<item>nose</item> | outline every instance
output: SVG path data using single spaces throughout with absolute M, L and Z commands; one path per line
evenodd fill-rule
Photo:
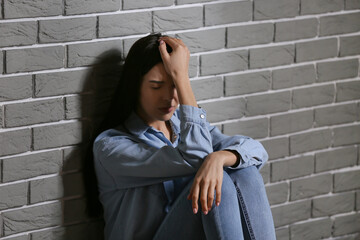
M 172 85 L 170 85 L 170 86 L 166 88 L 166 92 L 164 94 L 164 99 L 168 101 L 172 101 L 174 98 L 176 94 L 176 88 Z

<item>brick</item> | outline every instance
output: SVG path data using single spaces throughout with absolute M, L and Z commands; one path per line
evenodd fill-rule
M 176 3 L 178 5 L 187 4 L 196 3 L 207 2 L 211 2 L 211 0 L 177 0 Z
M 356 233 L 360 231 L 360 214 L 358 213 L 357 213 L 349 215 L 336 217 L 334 223 L 334 228 L 333 232 L 334 236 L 338 236 L 352 233 Z
M 62 15 L 63 10 L 62 9 L 62 2 L 57 0 L 35 0 L 31 1 L 23 0 L 4 0 L 4 18 L 15 18 L 34 17 L 47 16 Z
M 270 132 L 271 136 L 273 136 L 290 133 L 304 130 L 312 128 L 313 124 L 313 111 L 311 110 L 306 110 L 308 111 L 304 111 L 292 113 L 288 113 L 280 115 L 272 116 L 270 119 Z
M 310 64 L 312 65 L 305 65 L 287 68 L 281 69 L 276 69 L 272 71 L 272 88 L 275 89 L 287 88 L 297 86 L 310 84 L 315 82 L 316 80 L 316 73 L 314 65 Z
M 95 221 L 97 222 L 91 221 L 93 222 L 89 222 L 63 227 L 54 228 L 41 231 L 31 232 L 32 239 L 41 240 L 50 240 L 48 239 L 57 240 L 69 239 L 84 240 L 91 240 L 91 239 L 95 240 L 104 239 L 103 232 L 104 232 L 103 225 L 102 221 Z
M 80 147 L 69 147 L 64 149 L 63 150 L 64 159 L 63 168 L 63 172 L 78 170 L 82 168 L 83 167 L 82 160 L 83 159 L 85 155 L 84 150 Z
M 269 157 L 270 160 L 287 156 L 289 155 L 289 140 L 287 137 L 283 137 L 281 138 L 273 138 L 266 140 L 262 140 L 261 142 L 264 147 L 268 153 Z
M 27 204 L 27 183 L 24 182 L 20 183 L 2 186 L 0 188 L 0 209 L 6 209 L 14 207 L 22 206 Z
M 315 130 L 311 132 L 302 133 L 291 136 L 290 137 L 290 150 L 291 154 L 295 154 L 312 151 L 314 150 L 327 148 L 330 147 L 332 140 L 332 134 L 330 129 L 326 129 L 322 130 Z
M 0 107 L 0 128 L 3 128 L 3 122 L 4 116 L 3 109 L 4 108 Z M 0 175 L 0 180 L 1 178 L 1 173 Z M 1 172 L 1 168 L 0 170 Z
M 281 46 L 276 46 L 260 48 L 251 49 L 249 50 L 250 58 L 250 67 L 251 69 L 258 68 L 270 67 L 274 66 L 290 64 L 294 62 L 294 58 L 295 54 L 294 45 L 285 45 Z
M 153 20 L 154 32 L 158 32 L 178 30 L 183 29 L 198 28 L 203 26 L 203 8 L 199 6 L 194 7 L 190 7 L 174 9 L 164 10 L 158 10 L 153 12 Z M 180 22 L 179 19 L 183 19 Z M 149 32 L 151 32 L 151 28 L 150 30 Z M 151 19 L 150 22 L 151 24 Z
M 37 180 L 31 181 L 30 182 L 30 202 L 31 204 L 39 202 L 47 201 L 51 200 L 58 199 L 64 196 L 63 191 L 63 187 L 62 180 L 61 176 L 54 176 L 56 177 L 45 178 Z
M 312 213 L 314 217 L 330 216 L 333 215 L 346 212 L 350 212 L 354 209 L 355 197 L 354 193 L 348 192 L 349 193 L 339 194 L 317 198 L 313 200 L 313 211 Z
M 68 66 L 71 67 L 87 66 L 95 63 L 96 60 L 100 59 L 100 58 L 104 52 L 109 51 L 122 50 L 122 40 L 114 40 L 110 41 L 105 41 L 93 43 L 72 44 L 68 46 Z
M 338 127 L 333 129 L 334 139 L 333 145 L 336 146 L 346 145 L 353 144 L 358 144 L 360 141 L 360 125 L 356 125 L 352 126 Z
M 77 70 L 75 71 L 57 72 L 53 73 L 37 74 L 35 77 L 35 96 L 38 97 L 50 96 L 68 94 L 79 93 L 90 90 L 91 84 L 86 77 L 87 77 L 88 70 Z
M 260 172 L 262 176 L 264 184 L 269 183 L 270 179 L 270 166 L 269 162 L 266 162 L 260 170 Z
M 94 95 L 85 94 L 87 95 L 78 95 L 66 97 L 66 109 L 65 113 L 66 115 L 66 119 L 78 119 L 84 117 L 92 117 L 95 111 L 94 109 L 95 105 L 95 102 Z M 100 103 L 98 104 L 102 104 L 104 103 Z
M 3 65 L 4 67 L 4 54 L 1 50 L 0 52 L 0 74 L 3 74 L 4 72 Z
M 6 182 L 18 180 L 35 177 L 41 175 L 51 174 L 59 172 L 62 166 L 62 156 L 61 151 L 56 150 L 52 151 L 44 152 L 15 157 L 7 158 L 2 160 L 3 162 L 3 181 Z
M 311 18 L 309 19 L 305 19 L 288 21 L 280 22 L 275 23 L 275 42 L 286 41 L 287 41 L 310 38 L 316 37 L 317 33 L 318 25 L 318 20 L 315 18 Z
M 191 81 L 191 85 L 197 100 L 202 100 L 212 98 L 218 98 L 223 96 L 223 81 L 221 77 L 211 77 L 213 78 L 208 78 L 199 80 Z
M 334 12 L 343 10 L 344 6 L 344 1 L 342 0 L 314 0 L 301 0 L 301 8 L 300 10 L 302 15 L 311 14 L 321 13 Z
M 298 15 L 299 15 L 299 0 L 258 0 L 254 2 L 254 19 L 257 20 L 273 19 L 284 18 L 294 17 Z
M 338 102 L 351 100 L 355 100 L 360 98 L 360 81 L 358 80 L 354 80 L 356 81 L 344 82 L 340 82 L 336 84 L 336 90 L 337 88 L 336 97 L 336 101 Z
M 22 130 L 17 130 L 2 132 L 0 134 L 0 156 L 19 153 L 29 151 L 31 147 L 31 130 L 29 129 L 20 129 Z
M 290 200 L 297 200 L 307 198 L 318 195 L 325 194 L 331 192 L 332 188 L 332 174 L 326 174 L 322 175 L 295 180 L 294 179 L 291 183 Z
M 248 73 L 244 74 L 240 74 L 228 76 L 225 76 L 225 95 L 227 96 L 231 96 L 244 94 L 258 92 L 265 91 L 270 89 L 271 81 L 270 71 L 262 71 L 260 72 Z
M 14 46 L 19 45 L 29 45 L 34 44 L 36 43 L 37 33 L 37 23 L 34 21 L 29 21 L 27 22 L 18 22 L 2 23 L 0 26 L 0 47 Z
M 4 224 L 4 236 L 6 236 L 17 233 L 42 228 L 58 225 L 62 224 L 61 209 L 61 203 L 57 202 L 54 203 L 31 207 L 2 213 Z M 33 220 L 36 219 L 36 221 Z
M 356 103 L 351 103 L 353 104 L 347 104 L 337 105 L 329 107 L 326 107 L 315 109 L 315 120 L 316 126 L 322 126 L 338 124 L 351 122 L 358 121 L 360 120 L 360 112 L 358 108 Z
M 328 16 L 320 17 L 320 36 L 326 36 L 331 35 L 342 34 L 360 31 L 360 12 L 356 12 L 358 13 L 353 13 L 337 15 Z
M 96 17 L 88 17 L 84 18 L 64 19 L 47 20 L 43 20 L 39 21 L 39 39 L 40 43 L 45 43 L 60 42 L 81 40 L 85 40 L 94 39 L 96 36 Z
M 169 6 L 173 5 L 174 1 L 172 0 L 156 0 L 152 1 L 142 0 L 135 1 L 129 0 L 124 0 L 123 3 L 123 8 L 124 10 L 133 9 L 143 8 L 160 7 Z
M 348 78 L 352 78 L 358 76 L 358 74 L 359 64 L 358 59 L 347 59 L 349 60 L 327 62 L 317 63 L 317 67 L 318 81 L 321 82 L 335 80 Z
M 32 97 L 32 76 L 30 75 L 25 75 L 27 76 L 10 77 L 0 78 L 0 101 L 4 101 L 21 99 L 28 98 Z
M 301 62 L 321 59 L 332 58 L 337 56 L 337 39 L 335 38 L 329 38 L 331 39 L 327 39 L 311 41 L 298 43 L 296 45 L 296 62 Z
M 214 102 L 206 103 L 201 104 L 201 105 L 207 112 L 207 120 L 211 122 L 215 122 L 227 120 L 240 118 L 244 116 L 245 106 L 245 99 L 241 98 L 237 98 L 235 99 L 227 100 L 223 100 Z
M 360 210 L 360 191 L 357 191 L 356 194 L 356 210 Z
M 348 147 L 329 151 L 318 153 L 315 154 L 316 163 L 315 166 L 316 172 L 326 171 L 336 169 L 338 169 L 351 166 L 356 165 L 357 161 L 357 149 L 351 146 L 352 147 Z
M 191 53 L 208 51 L 213 50 L 220 49 L 225 47 L 225 28 L 218 28 L 220 29 L 200 30 L 202 31 L 190 32 L 176 34 L 176 37 L 182 39 L 182 40 L 188 48 Z M 203 40 L 206 39 L 206 41 Z
M 273 41 L 274 33 L 274 25 L 271 23 L 262 23 L 260 24 L 254 24 L 242 26 L 228 27 L 227 32 L 227 46 L 228 48 L 261 44 L 269 43 Z
M 86 220 L 87 216 L 86 215 L 86 200 L 84 199 L 71 199 L 73 200 L 68 200 L 64 201 L 64 221 L 65 225 L 66 223 L 82 221 Z
M 310 218 L 311 212 L 311 201 L 309 200 L 303 200 L 305 201 L 300 201 L 293 203 L 288 203 L 288 204 L 275 207 L 272 208 L 272 213 L 274 221 L 275 227 L 283 226 L 303 220 Z
M 28 238 L 29 240 L 28 235 L 23 235 L 15 237 L 6 238 L 6 240 L 28 240 Z
M 341 57 L 345 56 L 358 55 L 360 54 L 360 35 L 356 36 L 342 37 L 340 37 L 340 55 Z
M 277 204 L 285 202 L 288 200 L 288 195 L 289 195 L 288 191 L 289 187 L 288 183 L 284 182 L 280 183 L 269 185 L 266 186 L 266 191 L 268 198 L 270 204 Z
M 360 7 L 360 1 L 358 0 L 345 0 L 345 8 L 346 10 L 355 9 L 359 9 Z
M 268 136 L 268 130 L 269 126 L 267 118 L 259 118 L 261 119 L 256 119 L 240 121 L 224 124 L 224 134 L 230 135 L 237 134 L 248 136 L 252 138 L 264 138 Z
M 198 76 L 198 71 L 199 61 L 198 56 L 190 56 L 189 65 L 189 76 L 190 78 Z
M 56 46 L 52 47 L 43 47 L 30 49 L 26 49 L 10 50 L 6 52 L 6 59 L 7 73 L 25 72 L 39 70 L 51 69 L 60 68 L 64 66 L 64 59 L 65 51 L 63 46 Z
M 298 89 L 293 90 L 293 102 L 292 107 L 296 109 L 297 108 L 307 107 L 319 105 L 328 103 L 332 103 L 334 99 L 334 94 L 335 92 L 334 85 L 330 84 L 329 85 L 325 85 Z
M 225 73 L 244 70 L 248 69 L 248 52 L 245 50 L 238 50 L 236 51 L 230 51 L 226 52 L 216 53 L 201 55 L 200 62 L 201 75 L 207 75 Z
M 276 239 L 279 240 L 288 240 L 290 239 L 289 232 L 289 228 L 287 227 L 283 227 L 285 228 L 279 228 L 275 229 L 276 231 Z
M 26 125 L 39 123 L 59 121 L 64 119 L 64 106 L 63 99 L 60 98 L 56 99 L 52 99 L 39 101 L 35 101 L 22 103 L 11 104 L 5 105 L 5 125 L 8 127 L 13 127 Z
M 120 10 L 121 4 L 121 0 L 104 0 L 100 1 L 94 0 L 66 0 L 64 4 L 65 11 L 65 15 L 82 14 L 86 13 L 105 12 L 115 11 Z
M 138 12 L 134 13 L 127 13 L 108 15 L 99 16 L 99 37 L 104 37 L 123 36 L 128 35 L 145 33 L 152 32 L 151 19 L 151 12 Z
M 334 192 L 338 192 L 351 190 L 358 189 L 360 188 L 360 181 L 357 180 L 360 179 L 360 170 L 352 170 L 354 171 L 349 171 L 337 173 L 335 173 L 334 180 Z
M 286 111 L 290 109 L 291 101 L 290 91 L 283 91 L 283 92 L 264 94 L 253 96 L 251 96 L 247 97 L 246 115 L 249 116 L 257 115 L 261 115 L 270 113 Z
M 312 174 L 314 171 L 314 156 L 302 156 L 300 157 L 292 158 L 287 160 L 279 161 L 272 163 L 272 168 L 271 181 L 274 182 L 298 177 L 305 176 Z
M 82 141 L 82 122 L 71 122 L 67 123 L 37 127 L 33 128 L 34 134 L 34 148 L 35 150 L 47 148 L 64 146 L 78 144 Z
M 330 237 L 332 228 L 332 223 L 331 219 L 322 219 L 320 220 L 312 220 L 312 221 L 299 224 L 297 224 L 290 226 L 291 238 L 293 240 L 304 240 L 302 239 L 313 240 L 322 239 L 328 237 Z
M 209 26 L 221 24 L 236 23 L 241 22 L 252 21 L 252 1 L 240 1 L 238 2 L 219 3 L 213 4 L 208 4 L 204 5 L 205 19 L 205 26 Z

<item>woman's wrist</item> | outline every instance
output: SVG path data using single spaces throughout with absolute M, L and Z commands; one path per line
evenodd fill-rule
M 236 151 L 232 150 L 223 150 L 218 152 L 221 153 L 223 164 L 224 167 L 235 167 L 239 164 L 240 160 L 240 156 L 239 155 Z

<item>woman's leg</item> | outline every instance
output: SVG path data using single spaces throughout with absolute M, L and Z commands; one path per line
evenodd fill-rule
M 254 166 L 241 169 L 227 169 L 226 171 L 234 182 L 238 195 L 239 202 L 242 214 L 243 223 L 247 224 L 244 230 L 245 239 L 258 240 L 276 240 L 274 225 L 271 211 L 264 186 L 262 177 L 258 169 Z
M 223 239 L 230 240 L 234 239 L 239 240 L 243 239 L 243 234 L 240 214 L 239 203 L 235 186 L 229 175 L 224 170 L 224 174 L 222 188 L 222 196 L 220 205 L 217 208 L 214 203 L 211 211 L 206 215 L 202 214 L 201 207 L 197 214 L 193 214 L 191 201 L 186 199 L 193 181 L 190 182 L 183 190 L 176 200 L 160 226 L 154 238 L 159 240 L 164 239 L 206 239 L 210 240 L 215 239 Z M 201 206 L 199 201 L 199 207 Z

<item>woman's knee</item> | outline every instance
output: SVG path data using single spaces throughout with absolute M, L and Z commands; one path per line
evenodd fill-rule
M 236 190 L 234 183 L 232 179 L 226 171 L 223 171 L 223 179 L 221 191 L 221 195 L 222 199 L 225 198 L 232 198 L 237 199 Z

